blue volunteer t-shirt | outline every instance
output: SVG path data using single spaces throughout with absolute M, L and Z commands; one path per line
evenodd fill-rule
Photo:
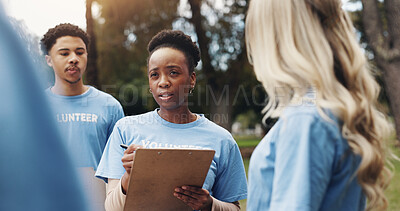
M 16 32 L 5 12 L 0 1 L 0 100 L 0 167 L 1 171 L 0 178 L 0 211 L 72 211 L 88 211 L 88 206 L 75 171 L 63 145 L 59 142 L 60 136 L 49 113 L 49 105 L 45 97 L 37 75 L 38 70 L 27 51 L 27 43 L 20 39 L 21 34 Z
M 53 115 L 61 132 L 63 140 L 68 150 L 75 162 L 75 167 L 92 167 L 96 170 L 105 146 L 115 124 L 120 118 L 124 117 L 122 107 L 118 101 L 110 95 L 96 89 L 90 85 L 88 91 L 80 95 L 72 96 L 63 96 L 52 93 L 50 89 L 46 89 L 46 94 L 50 100 L 54 113 Z
M 281 117 L 270 131 L 263 139 L 253 152 L 250 162 L 249 171 L 249 196 L 247 202 L 247 210 L 251 211 L 264 210 L 307 211 L 311 210 L 330 211 L 364 210 L 366 201 L 360 185 L 355 174 L 360 162 L 360 158 L 352 153 L 346 140 L 342 137 L 340 127 L 337 120 L 328 121 L 322 118 L 314 105 L 303 105 L 299 106 L 288 106 Z
M 96 176 L 107 181 L 108 178 L 116 179 L 120 179 L 125 171 L 122 165 L 121 159 L 125 150 L 119 144 L 136 144 L 141 145 L 145 148 L 169 148 L 212 149 L 216 151 L 205 181 L 203 188 L 208 190 L 212 196 L 222 201 L 229 202 L 237 201 L 246 198 L 247 194 L 247 187 L 245 171 L 241 155 L 237 145 L 230 133 L 221 127 L 210 121 L 201 114 L 199 119 L 193 122 L 185 124 L 177 124 L 171 123 L 161 118 L 158 114 L 157 110 L 140 115 L 125 117 L 117 122 L 107 144 L 105 149 L 97 171 Z

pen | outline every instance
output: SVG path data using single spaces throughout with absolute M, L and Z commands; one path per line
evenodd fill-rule
M 128 145 L 124 144 L 120 144 L 120 148 L 121 147 L 125 149 L 129 148 L 128 147 Z

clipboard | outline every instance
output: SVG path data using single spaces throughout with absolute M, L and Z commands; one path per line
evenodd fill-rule
M 185 210 L 192 211 L 192 208 L 188 206 L 183 202 L 175 197 L 173 194 L 176 187 L 184 185 L 188 185 L 202 187 L 214 156 L 215 150 L 181 149 L 151 149 L 139 148 L 136 152 L 134 161 L 131 172 L 124 209 L 124 211 L 147 210 L 163 210 L 168 211 Z

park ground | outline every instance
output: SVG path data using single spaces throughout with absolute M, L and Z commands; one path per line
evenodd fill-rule
M 391 162 L 393 165 L 393 171 L 394 175 L 390 184 L 386 191 L 386 195 L 389 201 L 388 211 L 400 211 L 400 161 L 392 160 Z M 235 137 L 241 151 L 243 157 L 243 161 L 245 166 L 246 173 L 247 175 L 249 163 L 249 159 L 253 150 L 258 143 L 262 139 L 256 137 L 248 136 L 246 137 Z M 395 143 L 394 138 L 390 142 L 390 148 L 393 153 L 398 157 L 400 157 L 400 147 L 394 147 Z M 246 199 L 240 201 L 241 207 L 243 211 L 246 211 Z

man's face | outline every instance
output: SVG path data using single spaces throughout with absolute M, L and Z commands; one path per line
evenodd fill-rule
M 46 60 L 48 65 L 54 69 L 55 75 L 55 83 L 64 83 L 71 84 L 82 83 L 81 79 L 83 74 L 86 69 L 87 63 L 87 51 L 86 46 L 82 39 L 78 37 L 68 36 L 64 36 L 57 39 L 56 42 L 50 50 L 48 55 L 46 55 Z

